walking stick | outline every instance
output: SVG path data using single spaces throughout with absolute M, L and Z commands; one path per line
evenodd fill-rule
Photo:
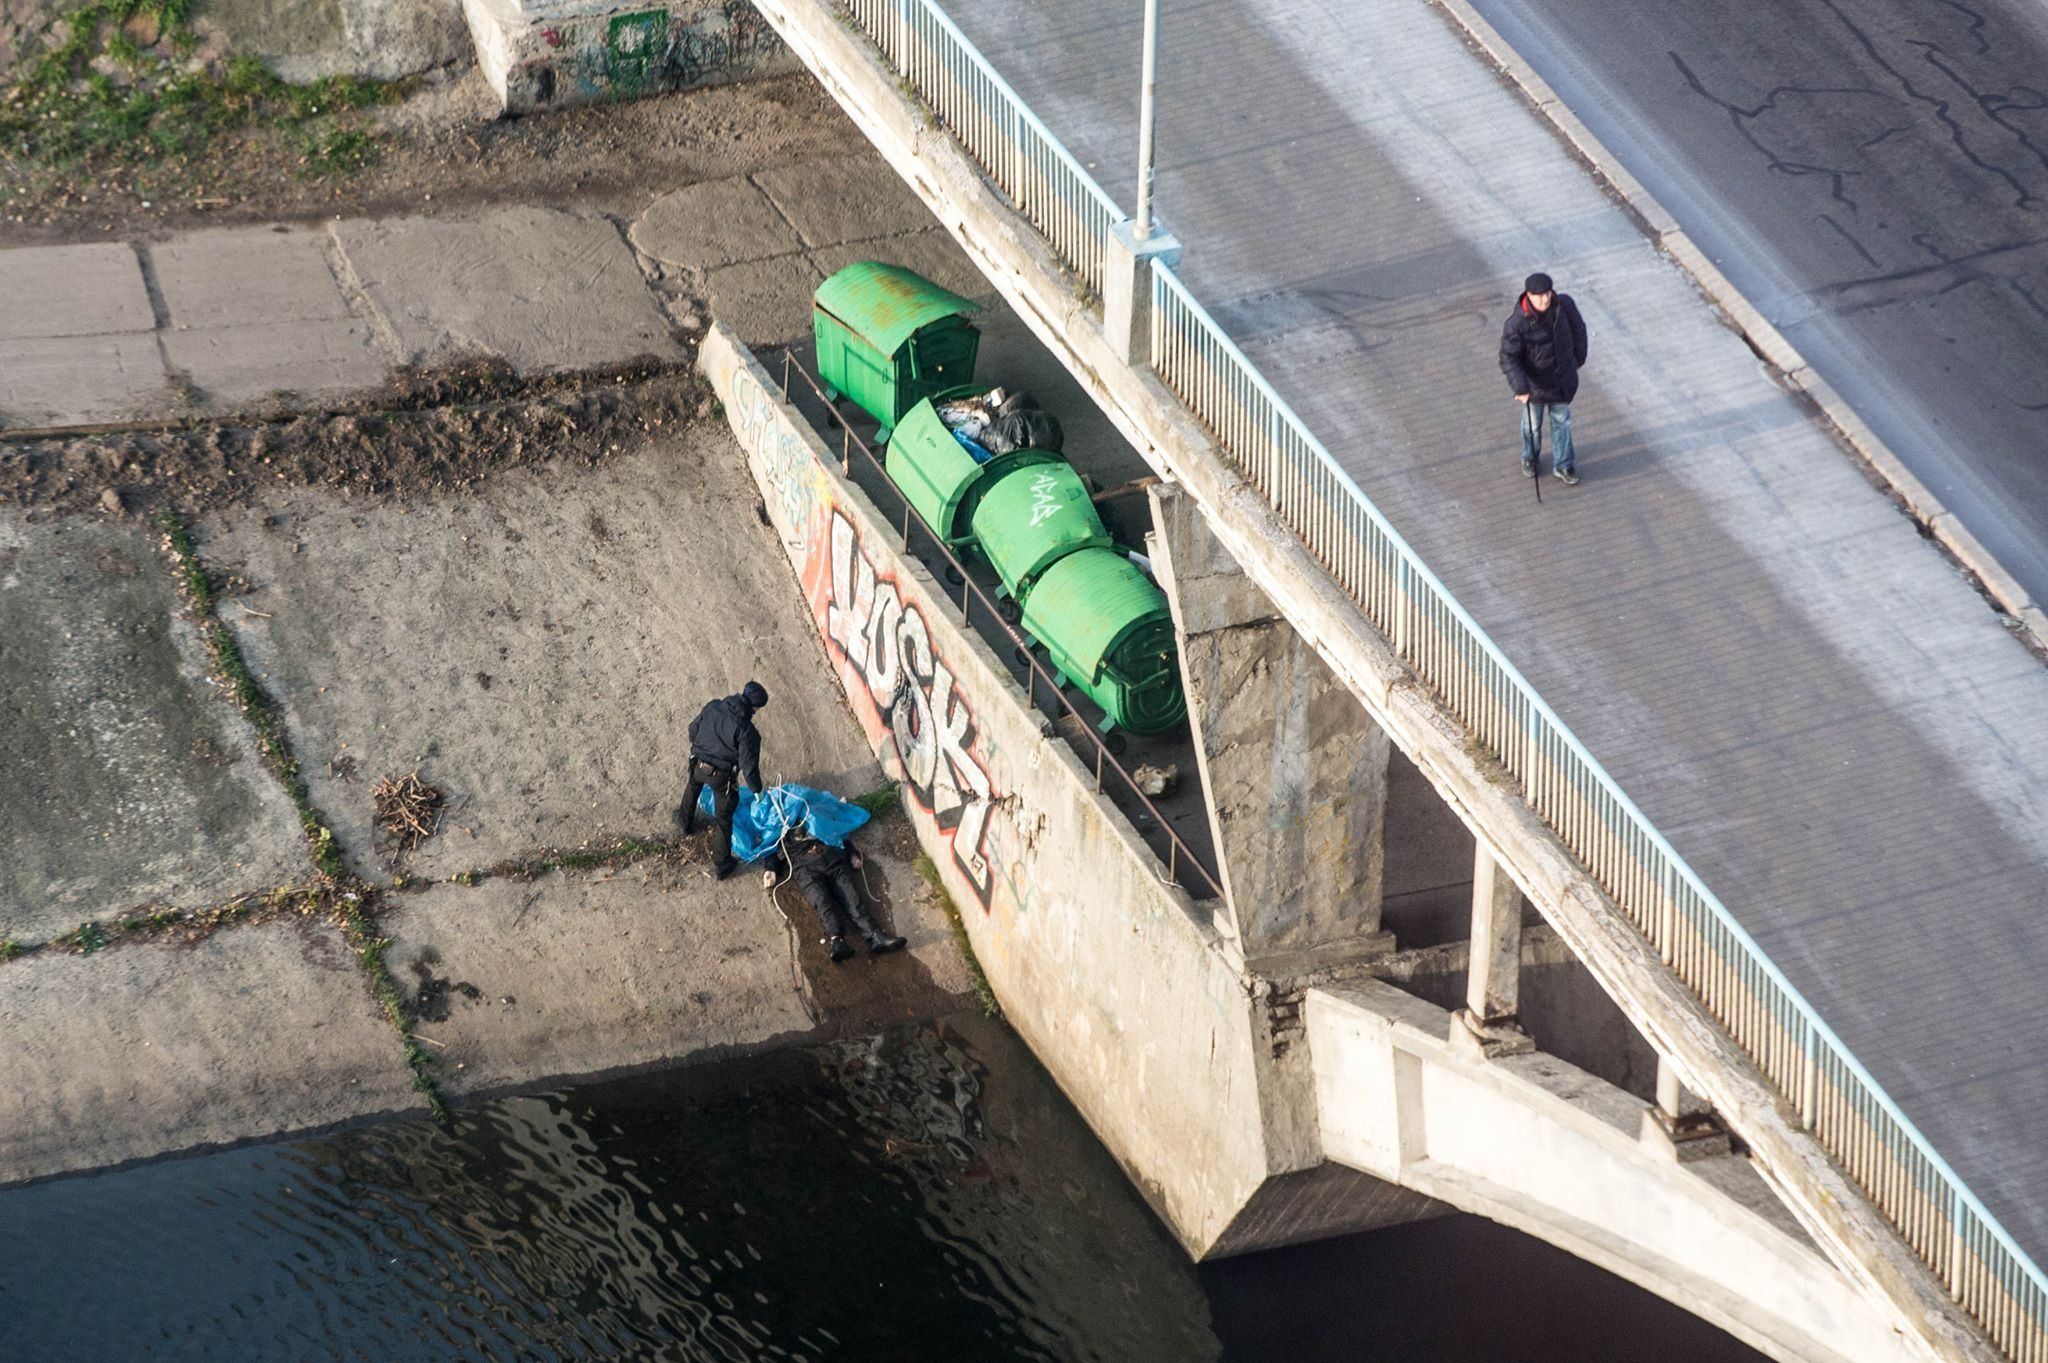
M 1541 450 L 1542 428 L 1533 399 L 1524 404 L 1524 419 L 1534 453 L 1530 464 L 1532 480 L 1537 503 L 1541 505 Z

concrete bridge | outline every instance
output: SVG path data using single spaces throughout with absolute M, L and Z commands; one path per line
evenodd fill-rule
M 1010 1017 L 1193 1254 L 1235 1253 L 1461 1206 L 1541 1234 L 1683 1303 L 1779 1359 L 2047 1358 L 2048 1069 L 2033 1057 L 2034 968 L 2048 953 L 2048 683 L 2041 618 L 1663 217 L 1544 96 L 1458 0 L 1330 7 L 1305 0 L 1191 0 L 1168 7 L 1174 124 L 1159 182 L 1172 238 L 1140 241 L 1107 185 L 1133 183 L 1138 16 L 1078 1 L 759 0 L 764 15 L 1159 473 L 1152 548 L 1175 608 L 1222 895 L 1191 898 L 1067 750 L 1043 743 L 1036 711 L 823 447 L 744 352 L 715 336 L 703 358 L 748 449 L 827 646 L 876 747 L 918 791 L 925 835 Z M 1500 315 L 1526 270 L 1547 267 L 1585 308 L 1596 346 L 1580 411 L 1583 486 L 1536 505 L 1510 454 L 1512 414 L 1490 360 Z M 1406 951 L 1385 871 L 1418 802 L 1452 815 L 1469 838 L 1470 927 L 1461 946 Z M 1584 982 L 1627 1020 L 1633 1041 L 1593 1038 Z

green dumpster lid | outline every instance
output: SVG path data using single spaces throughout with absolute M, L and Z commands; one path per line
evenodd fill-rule
M 870 261 L 850 264 L 835 273 L 815 290 L 814 304 L 842 322 L 885 355 L 891 355 L 918 330 L 932 321 L 980 310 L 978 304 L 943 289 L 904 267 Z

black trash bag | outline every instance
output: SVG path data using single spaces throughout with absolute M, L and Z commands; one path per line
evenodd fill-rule
M 1000 411 L 990 429 L 990 433 L 997 436 L 1012 448 L 1031 448 L 1060 453 L 1063 447 L 1063 430 L 1055 417 L 1037 406 L 1020 406 Z

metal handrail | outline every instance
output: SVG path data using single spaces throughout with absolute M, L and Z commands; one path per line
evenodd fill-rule
M 930 0 L 837 0 L 973 158 L 1097 295 L 1101 291 L 1104 250 L 1110 228 L 1128 217 L 940 8 Z
M 1099 733 L 1070 701 L 1052 673 L 1042 666 L 1027 636 L 1004 619 L 998 603 L 974 583 L 965 565 L 905 496 L 903 547 L 908 553 L 910 524 L 921 527 L 949 566 L 960 576 L 962 624 L 968 624 L 969 599 L 979 601 L 990 618 L 998 623 L 1033 677 L 1026 694 L 1036 704 L 1036 680 L 1043 677 L 1049 692 L 1093 747 L 1096 791 L 1101 793 L 1105 768 L 1115 773 L 1145 812 L 1168 838 L 1167 881 L 1177 883 L 1182 862 L 1196 870 L 1214 898 L 1225 896 L 1221 883 L 1192 847 L 1186 843 L 1105 744 Z M 841 474 L 851 478 L 853 449 L 857 449 L 879 477 L 895 488 L 883 461 L 843 418 L 839 418 L 841 433 Z M 782 391 L 787 403 L 792 372 L 801 377 L 828 411 L 834 405 L 814 376 L 785 347 Z
M 1727 909 L 1536 692 L 1169 268 L 1154 260 L 1150 365 L 1217 438 L 1218 444 L 1422 679 L 1523 788 L 1525 798 L 1780 1092 L 1812 1133 L 2006 1353 L 2021 1363 L 2048 1363 L 2048 1276 L 2020 1247 Z M 1110 232 L 1128 220 L 932 0 L 837 0 L 1067 264 L 1097 290 Z M 1078 225 L 1021 192 L 1013 165 L 1049 156 L 1091 210 Z M 997 117 L 962 93 L 991 94 Z

